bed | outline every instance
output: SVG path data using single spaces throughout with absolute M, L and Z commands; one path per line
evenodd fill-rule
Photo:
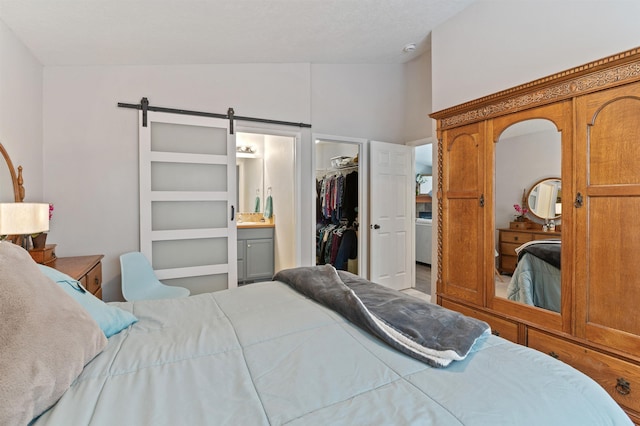
M 565 425 L 569 424 L 632 425 L 629 419 L 603 389 L 586 376 L 554 358 L 481 331 L 462 359 L 437 368 L 402 352 L 315 300 L 321 299 L 351 298 L 362 289 L 378 286 L 345 272 L 334 275 L 347 282 L 351 290 L 328 294 L 321 283 L 300 291 L 297 284 L 302 280 L 281 272 L 278 280 L 180 299 L 89 305 L 75 283 L 29 261 L 6 243 L 0 243 L 0 268 L 3 320 L 20 315 L 20 333 L 0 327 L 0 333 L 22 336 L 22 340 L 42 345 L 34 362 L 28 356 L 14 357 L 11 370 L 7 365 L 7 345 L 2 346 L 0 361 L 4 385 L 0 385 L 0 424 L 23 424 L 34 416 L 33 425 L 345 425 L 369 424 L 382 425 Z M 67 376 L 68 384 L 54 399 L 33 405 L 31 400 L 48 390 L 46 386 L 24 383 L 25 366 L 45 369 L 49 375 L 69 368 L 69 364 L 80 366 Z M 453 312 L 410 297 L 411 315 L 421 310 L 446 324 Z M 287 270 L 306 273 L 302 278 L 331 272 L 328 265 L 318 272 L 315 267 Z M 356 297 L 365 312 L 386 308 L 387 302 L 379 298 L 377 308 Z M 392 296 L 390 303 L 402 303 L 406 295 L 379 287 Z M 34 393 L 26 395 L 6 390 L 9 381 L 18 381 L 13 387 Z M 53 339 L 42 339 L 43 327 L 50 333 L 68 329 Z M 106 324 L 115 320 L 123 328 L 103 333 Z M 40 309 L 47 311 L 46 321 L 30 318 Z M 86 315 L 93 317 L 100 308 L 108 313 L 91 323 Z M 446 340 L 448 325 L 437 332 Z M 40 286 L 39 297 L 33 297 L 33 285 Z M 25 298 L 15 310 L 15 298 Z M 44 366 L 37 361 L 49 357 Z M 14 305 L 6 303 L 13 296 Z M 462 315 L 455 320 L 466 322 Z M 62 358 L 55 351 L 65 352 Z
M 507 299 L 546 309 L 556 312 L 560 312 L 561 302 L 561 265 L 560 261 L 561 245 L 561 240 L 539 240 L 525 243 L 516 249 L 518 256 L 518 262 L 507 288 Z

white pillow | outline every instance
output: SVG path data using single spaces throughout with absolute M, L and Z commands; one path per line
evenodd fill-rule
M 101 329 L 81 305 L 43 274 L 28 253 L 21 247 L 8 242 L 0 242 L 0 424 L 26 424 L 50 407 L 58 400 L 82 371 L 83 367 L 105 347 L 107 340 Z

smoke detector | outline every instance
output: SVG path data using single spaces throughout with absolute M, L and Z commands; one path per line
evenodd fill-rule
M 412 52 L 416 50 L 416 44 L 414 43 L 410 43 L 406 45 L 402 49 L 404 53 L 408 53 Z

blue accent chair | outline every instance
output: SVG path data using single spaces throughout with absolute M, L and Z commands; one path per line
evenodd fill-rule
M 189 296 L 191 292 L 187 289 L 182 287 L 165 285 L 157 279 L 152 267 L 146 257 L 140 252 L 130 252 L 120 256 L 122 284 L 122 293 L 126 301 L 134 301 L 152 299 L 159 299 L 180 298 Z

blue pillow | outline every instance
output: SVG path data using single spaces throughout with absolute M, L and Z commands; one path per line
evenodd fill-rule
M 108 305 L 83 288 L 80 282 L 57 270 L 47 266 L 38 264 L 38 266 L 43 273 L 63 288 L 66 293 L 70 295 L 83 306 L 90 315 L 98 324 L 107 338 L 118 333 L 132 324 L 138 321 L 134 315 L 117 307 Z

